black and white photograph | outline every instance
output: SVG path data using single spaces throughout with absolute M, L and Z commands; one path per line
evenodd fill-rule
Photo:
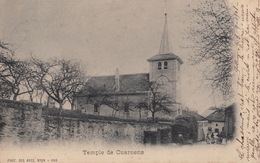
M 230 162 L 260 162 L 260 139 L 259 135 L 260 107 L 259 103 L 260 85 L 260 50 L 259 41 L 260 7 L 259 0 L 183 0 L 48 0 L 1 0 L 0 6 L 0 162 L 6 163 L 13 162 L 45 162 L 50 163 L 77 162 L 81 163 L 92 162 Z

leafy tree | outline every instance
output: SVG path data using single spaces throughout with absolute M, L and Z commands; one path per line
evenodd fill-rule
M 232 65 L 233 61 L 232 40 L 232 36 L 234 31 L 233 24 L 233 19 L 232 14 L 230 9 L 227 5 L 225 0 L 207 0 L 201 4 L 199 8 L 193 10 L 195 21 L 192 23 L 190 32 L 191 36 L 190 38 L 194 44 L 193 49 L 194 53 L 190 60 L 195 64 L 205 63 L 209 65 L 202 74 L 210 86 L 214 94 L 220 93 L 224 99 L 229 99 L 233 96 L 232 83 Z

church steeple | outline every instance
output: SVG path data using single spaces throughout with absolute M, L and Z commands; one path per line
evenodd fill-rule
M 165 14 L 165 21 L 162 35 L 161 42 L 160 46 L 159 53 L 152 57 L 146 60 L 149 62 L 159 61 L 166 60 L 178 60 L 181 65 L 183 62 L 180 57 L 179 57 L 173 53 L 171 44 L 170 39 L 169 30 L 168 32 L 168 28 L 167 11 Z
M 169 37 L 168 26 L 167 17 L 167 13 L 165 13 L 165 22 L 162 36 L 161 41 L 159 52 L 159 54 L 161 54 L 172 53 L 172 49 L 171 44 Z
M 168 27 L 167 17 L 167 13 L 165 13 L 165 21 L 163 31 L 161 42 L 159 53 L 160 54 L 172 53 L 172 49 L 170 40 L 169 36 Z

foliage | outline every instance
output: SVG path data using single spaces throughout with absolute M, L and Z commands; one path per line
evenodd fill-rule
M 193 141 L 196 141 L 197 139 L 197 131 L 198 129 L 197 122 L 194 116 L 179 116 L 175 119 L 174 124 L 172 127 L 176 129 L 179 133 L 183 134 L 184 138 L 187 139 L 193 139 Z

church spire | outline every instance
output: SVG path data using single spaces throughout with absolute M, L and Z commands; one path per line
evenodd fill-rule
M 165 21 L 164 28 L 162 36 L 161 41 L 159 52 L 159 54 L 173 53 L 172 52 L 171 43 L 169 37 L 168 27 L 167 18 L 167 13 L 165 13 Z

